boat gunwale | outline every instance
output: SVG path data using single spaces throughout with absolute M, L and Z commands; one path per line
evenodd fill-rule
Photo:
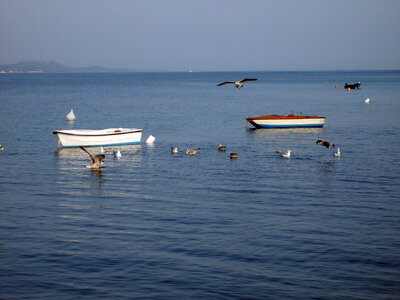
M 261 115 L 259 116 L 250 116 L 245 119 L 250 120 L 282 120 L 309 119 L 326 119 L 325 117 L 319 116 L 313 116 L 293 115 Z
M 89 144 L 81 145 L 66 145 L 68 146 L 62 145 L 62 148 L 70 148 L 87 147 L 101 147 L 99 146 L 105 147 L 122 146 L 139 145 L 140 143 L 140 141 L 134 142 L 120 143 L 102 144 L 97 144 L 93 145 Z
M 266 124 L 259 124 L 253 121 L 254 120 L 249 120 L 249 124 L 250 123 L 257 129 L 280 129 L 299 128 L 323 128 L 324 124 L 324 123 L 303 124 L 297 124 L 299 125 L 293 124 L 288 125 L 282 124 L 272 124 L 274 125 Z
M 75 136 L 92 137 L 98 137 L 109 136 L 127 134 L 140 133 L 144 131 L 141 129 L 134 130 L 136 131 L 131 130 L 127 132 L 118 132 L 99 134 L 86 134 L 80 133 L 82 134 L 76 133 L 66 132 L 62 130 L 56 130 L 52 133 L 58 135 L 59 134 Z M 97 130 L 93 130 L 93 131 L 97 131 Z M 98 130 L 98 131 L 102 131 L 100 130 Z M 77 131 L 76 129 L 75 131 Z

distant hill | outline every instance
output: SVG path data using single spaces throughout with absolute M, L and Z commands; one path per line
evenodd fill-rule
M 71 67 L 65 66 L 53 61 L 48 62 L 38 61 L 22 61 L 15 64 L 8 64 L 0 65 L 0 73 L 15 73 L 24 72 L 37 73 L 41 72 L 46 73 L 86 73 L 109 72 L 132 72 L 132 70 L 126 69 L 118 69 L 106 68 L 97 66 L 85 67 Z

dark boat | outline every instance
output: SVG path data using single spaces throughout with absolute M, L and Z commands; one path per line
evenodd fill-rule
M 351 84 L 345 83 L 344 88 L 345 89 L 360 89 L 361 83 L 362 82 L 359 82 Z

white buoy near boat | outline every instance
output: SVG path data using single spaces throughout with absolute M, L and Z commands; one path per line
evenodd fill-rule
M 71 109 L 71 110 L 66 116 L 67 121 L 75 121 L 76 119 L 76 118 L 73 112 L 73 109 Z
M 146 141 L 146 144 L 150 144 L 154 143 L 155 139 L 155 137 L 151 135 L 150 135 Z
M 370 103 L 371 99 L 370 101 L 370 98 L 367 98 L 365 101 L 365 103 Z

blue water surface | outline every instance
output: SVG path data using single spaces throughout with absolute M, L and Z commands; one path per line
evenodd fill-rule
M 400 71 L 355 72 L 232 72 L 53 74 L 0 74 L 0 142 L 6 149 L 0 153 L 0 299 L 341 299 L 398 299 L 400 293 Z M 104 168 L 100 171 L 88 171 L 89 156 L 80 149 L 57 149 L 57 137 L 51 133 L 57 129 L 102 129 L 112 127 L 134 127 L 143 129 L 142 145 L 107 148 Z M 264 114 L 288 114 L 292 111 L 297 114 L 325 116 L 327 125 L 322 129 L 288 129 L 256 130 L 245 127 L 245 117 Z M 315 144 L 317 139 L 329 140 L 342 150 L 342 156 L 334 159 L 332 151 Z M 238 90 L 233 85 L 215 86 L 220 82 L 245 78 L 259 78 Z M 362 82 L 360 90 L 345 91 L 343 83 Z M 65 116 L 73 107 L 77 120 L 71 124 L 66 121 Z M 291 159 L 280 158 L 276 151 L 293 150 Z M 184 149 L 201 147 L 196 156 L 185 156 Z M 153 145 L 143 143 L 151 133 L 156 139 Z M 227 153 L 216 151 L 219 143 L 227 146 Z M 116 159 L 111 153 L 120 148 L 123 157 Z M 180 151 L 176 156 L 170 153 L 170 146 L 177 146 Z M 239 158 L 233 161 L 229 158 L 229 152 L 238 152 Z M 100 153 L 100 148 L 88 148 L 94 154 Z

